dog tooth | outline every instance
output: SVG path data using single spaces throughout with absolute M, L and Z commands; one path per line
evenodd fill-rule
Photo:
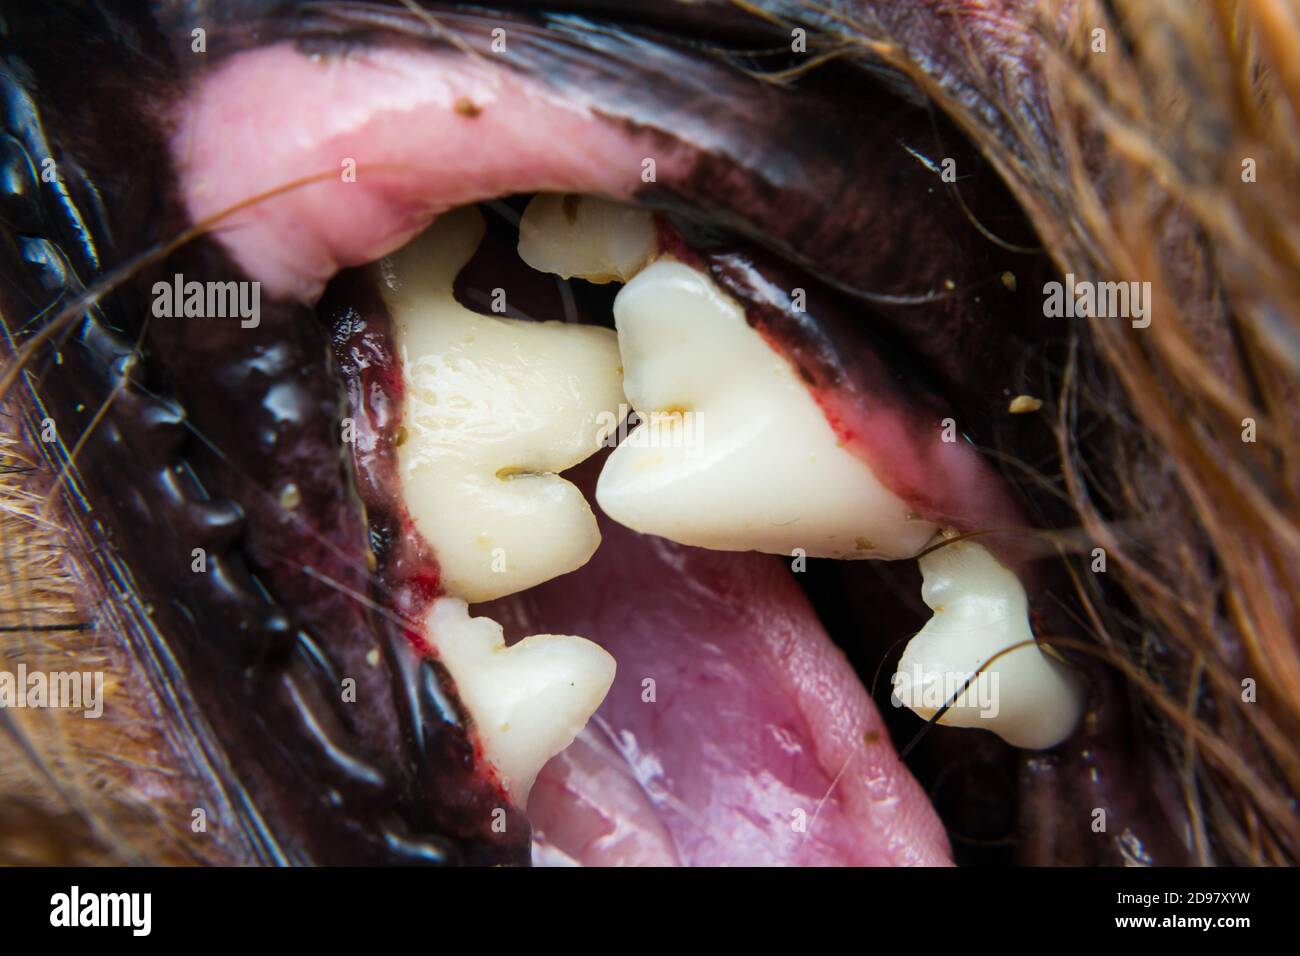
M 567 278 L 578 277 L 594 283 L 625 282 L 644 266 L 657 250 L 657 238 L 653 217 L 648 211 L 616 203 L 594 196 L 539 194 L 530 201 L 520 221 L 518 250 L 521 258 L 534 269 Z
M 894 697 L 927 720 L 959 692 L 954 705 L 938 721 L 945 725 L 989 729 L 1017 748 L 1046 749 L 1063 741 L 1073 732 L 1087 703 L 1084 688 L 1072 669 L 1035 641 L 1029 620 L 1027 596 L 1019 579 L 978 542 L 957 539 L 918 559 L 923 576 L 922 599 L 935 613 L 905 648 L 894 678 Z M 1017 647 L 994 659 L 1001 650 Z
M 404 437 L 398 456 L 405 503 L 416 527 L 436 552 L 446 593 L 477 603 L 519 591 L 584 565 L 601 540 L 593 513 L 577 487 L 555 474 L 575 465 L 596 451 L 606 420 L 623 402 L 618 344 L 612 331 L 594 326 L 490 317 L 463 308 L 452 295 L 454 279 L 476 250 L 486 227 L 476 208 L 466 208 L 443 215 L 428 231 L 381 264 L 381 290 L 392 316 L 405 379 Z
M 680 543 L 721 550 L 752 550 L 789 555 L 801 549 L 806 556 L 900 558 L 915 555 L 935 533 L 935 525 L 915 518 L 906 504 L 883 485 L 867 464 L 844 448 L 794 368 L 748 324 L 740 306 L 697 270 L 676 261 L 661 258 L 645 268 L 617 294 L 614 310 L 628 399 L 643 421 L 612 453 L 599 479 L 595 498 L 612 519 L 637 531 L 666 537 Z
M 427 618 L 427 635 L 456 684 L 458 696 L 469 712 L 475 733 L 485 755 L 497 771 L 513 803 L 524 808 L 534 780 L 545 763 L 572 742 L 601 703 L 612 685 L 616 669 L 615 659 L 597 644 L 578 636 L 535 634 L 506 647 L 502 626 L 488 617 L 470 617 L 465 601 L 455 598 L 440 598 L 434 601 Z

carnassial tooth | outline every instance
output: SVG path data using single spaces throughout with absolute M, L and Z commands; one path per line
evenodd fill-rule
M 1059 744 L 1073 732 L 1086 704 L 1085 690 L 1071 669 L 1034 642 L 1024 589 L 1018 577 L 977 542 L 964 540 L 950 542 L 918 559 L 923 576 L 922 599 L 935 613 L 906 647 L 893 680 L 895 697 L 927 720 L 964 687 L 971 675 L 1003 649 L 1030 642 L 997 658 L 969 684 L 939 722 L 946 725 L 989 729 L 1014 746 L 1040 750 Z
M 427 635 L 455 682 L 458 696 L 467 709 L 486 757 L 496 768 L 513 802 L 523 808 L 536 776 L 546 762 L 570 744 L 602 702 L 612 684 L 616 671 L 615 659 L 597 644 L 578 636 L 537 634 L 506 647 L 501 626 L 488 617 L 470 617 L 465 601 L 454 598 L 440 598 L 434 601 L 427 619 Z
M 912 517 L 906 504 L 883 485 L 865 463 L 844 448 L 793 367 L 748 324 L 740 306 L 703 275 L 680 262 L 661 259 L 646 267 L 620 291 L 613 306 L 625 371 L 623 388 L 643 422 L 612 453 L 598 481 L 596 501 L 611 518 L 637 531 L 663 536 L 684 544 L 722 550 L 752 550 L 789 555 L 801 548 L 807 556 L 900 558 L 915 555 L 935 533 L 935 526 Z
M 657 236 L 652 215 L 648 211 L 616 203 L 594 196 L 539 194 L 530 201 L 520 221 L 518 251 L 521 258 L 534 269 L 567 278 L 578 277 L 594 283 L 625 282 L 644 266 L 657 250 Z
M 405 378 L 404 440 L 398 451 L 404 500 L 417 529 L 434 549 L 447 593 L 477 603 L 522 590 L 584 565 L 601 539 L 591 509 L 577 488 L 555 474 L 582 461 L 597 449 L 608 418 L 622 403 L 620 358 L 614 332 L 594 326 L 488 317 L 467 310 L 453 298 L 452 283 L 480 242 L 485 226 L 477 209 L 467 208 L 442 216 L 427 232 L 380 265 L 382 292 L 392 315 Z

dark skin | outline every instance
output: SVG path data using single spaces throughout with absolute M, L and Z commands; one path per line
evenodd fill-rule
M 234 51 L 286 37 L 329 57 L 364 44 L 439 45 L 420 16 L 387 5 L 224 4 L 205 60 L 186 53 L 191 26 L 211 23 L 185 3 L 116 19 L 77 4 L 10 14 L 5 47 L 23 67 L 1 75 L 18 170 L 55 158 L 67 196 L 31 180 L 5 206 L 0 299 L 11 331 L 52 301 L 56 286 L 72 294 L 112 275 L 92 314 L 51 310 L 62 363 L 54 365 L 51 345 L 30 345 L 34 384 L 15 384 L 19 402 L 41 401 L 78 448 L 76 468 L 97 524 L 91 535 L 128 569 L 137 601 L 122 603 L 115 635 L 139 664 L 135 679 L 194 743 L 177 762 L 228 822 L 221 837 L 230 859 L 270 863 L 527 863 L 529 826 L 515 809 L 503 833 L 491 826 L 501 797 L 483 775 L 450 677 L 414 645 L 399 616 L 435 582 L 406 573 L 396 506 L 385 512 L 384 479 L 357 467 L 338 435 L 358 380 L 336 312 L 264 297 L 257 336 L 233 324 L 145 321 L 152 283 L 178 272 L 219 282 L 246 278 L 211 236 L 164 247 L 188 228 L 164 145 L 170 110 L 196 74 Z M 664 152 L 691 157 L 683 174 L 648 187 L 638 199 L 661 212 L 758 323 L 777 330 L 813 382 L 886 386 L 900 371 L 855 361 L 859 340 L 879 344 L 933 391 L 934 408 L 962 408 L 968 437 L 1052 475 L 1059 467 L 1053 443 L 1001 412 L 1008 391 L 1040 391 L 1066 349 L 1060 334 L 1034 322 L 1041 282 L 1052 270 L 1023 214 L 982 155 L 916 89 L 864 54 L 840 60 L 787 87 L 758 80 L 701 48 L 702 37 L 730 49 L 788 46 L 789 29 L 724 3 L 618 5 L 613 35 L 582 27 L 562 33 L 522 3 L 509 68 L 596 92 L 608 121 L 652 128 Z M 1088 810 L 1105 806 L 1157 864 L 1187 861 L 1176 813 L 1166 818 L 1168 781 L 1114 673 L 1092 670 L 1095 711 L 1082 733 L 1057 751 L 1030 759 L 989 740 L 980 744 L 982 772 L 954 780 L 941 769 L 971 746 L 961 733 L 938 728 L 915 753 L 913 770 L 952 801 L 948 824 L 988 848 L 957 851 L 969 862 L 1120 863 L 1126 848 L 1091 837 Z M 883 3 L 896 33 L 936 52 L 950 92 L 963 90 L 965 62 L 941 44 L 942 26 Z M 754 277 L 813 289 L 809 315 L 793 326 L 765 310 Z M 1044 627 L 1083 642 L 1065 572 L 1048 570 Z M 1015 467 L 1005 471 L 1040 527 L 1069 527 L 1069 512 Z M 957 157 L 964 205 L 934 191 L 918 155 Z M 475 46 L 500 17 L 439 13 L 438 22 Z M 23 264 L 33 240 L 45 239 L 66 258 L 64 273 Z M 673 68 L 643 76 L 638 43 L 670 50 Z M 1013 795 L 1016 812 L 983 815 L 969 809 L 991 790 Z M 364 709 L 338 703 L 342 677 L 355 677 Z M 746 62 L 774 72 L 799 61 L 781 54 Z M 67 499 L 67 521 L 88 528 L 91 512 Z M 756 136 L 782 143 L 786 153 L 741 149 Z M 792 152 L 809 174 L 789 180 L 779 170 Z M 780 4 L 812 28 L 825 15 Z M 193 548 L 205 551 L 208 573 L 191 572 Z M 594 17 L 613 16 L 601 3 L 574 4 Z M 703 149 L 703 130 L 736 148 Z M 14 336 L 24 349 L 40 322 Z M 282 491 L 291 484 L 299 497 L 286 509 Z M 1013 290 L 999 279 L 1009 269 L 1020 278 Z

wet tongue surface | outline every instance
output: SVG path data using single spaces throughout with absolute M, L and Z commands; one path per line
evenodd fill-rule
M 608 697 L 577 742 L 543 768 L 527 808 L 535 833 L 534 859 L 539 863 L 678 865 L 829 865 L 946 864 L 951 859 L 945 833 L 926 796 L 898 759 L 878 713 L 840 651 L 832 644 L 784 561 L 774 556 L 707 551 L 628 531 L 599 514 L 603 543 L 590 563 L 576 572 L 477 609 L 502 622 L 511 641 L 528 633 L 572 633 L 594 640 L 615 655 L 619 671 Z M 588 491 L 605 456 L 598 456 L 568 475 Z

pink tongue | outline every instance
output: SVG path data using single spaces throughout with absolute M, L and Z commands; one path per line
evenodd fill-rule
M 946 864 L 951 860 L 943 828 L 921 789 L 899 760 L 872 702 L 839 650 L 830 642 L 785 562 L 773 556 L 706 551 L 636 534 L 599 515 L 603 541 L 592 562 L 576 572 L 479 609 L 504 624 L 510 641 L 531 633 L 572 633 L 597 641 L 617 658 L 618 675 L 605 702 L 576 742 L 544 768 L 531 794 L 527 812 L 535 830 L 535 859 L 540 863 L 574 861 L 591 865 L 827 865 Z

